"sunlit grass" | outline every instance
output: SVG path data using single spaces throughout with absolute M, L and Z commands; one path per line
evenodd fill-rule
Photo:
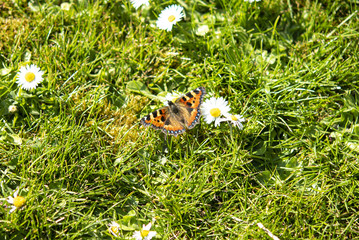
M 254 3 L 218 0 L 168 2 L 150 1 L 150 5 L 135 9 L 129 1 L 21 1 L 0 2 L 0 160 L 1 180 L 0 239 L 107 239 L 116 238 L 107 230 L 113 220 L 120 225 L 120 236 L 128 239 L 152 221 L 151 231 L 157 231 L 156 239 L 272 239 L 270 232 L 281 239 L 354 239 L 359 237 L 358 208 L 359 96 L 359 50 L 358 4 L 353 1 L 262 1 Z M 216 127 L 202 120 L 196 127 L 177 137 L 164 136 L 160 131 L 141 127 L 140 119 L 162 105 L 158 97 L 175 90 L 184 93 L 200 86 L 205 86 L 208 97 L 222 97 L 229 101 L 233 114 L 241 114 L 245 119 L 243 131 L 225 122 Z M 45 72 L 43 81 L 33 91 L 21 90 L 15 81 L 20 67 L 27 64 L 35 64 Z M 169 33 L 156 28 L 157 18 L 163 9 L 173 3 L 184 7 L 185 16 Z M 18 189 L 26 204 L 10 214 L 11 205 L 5 200 Z

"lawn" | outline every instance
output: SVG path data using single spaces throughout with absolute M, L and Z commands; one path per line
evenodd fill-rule
M 355 0 L 287 0 L 266 0 L 250 2 L 241 0 L 150 0 L 148 5 L 135 6 L 130 0 L 0 0 L 0 239 L 133 239 L 134 233 L 145 238 L 155 234 L 154 239 L 359 239 L 359 2 Z M 156 110 L 169 103 L 162 120 L 172 119 L 171 126 L 182 128 L 181 121 L 190 121 L 185 132 L 176 136 L 162 133 L 161 116 L 156 119 Z M 171 30 L 164 30 L 157 21 L 165 7 L 177 5 L 184 17 L 177 17 Z M 26 75 L 26 81 L 30 84 L 29 76 L 42 80 L 30 90 L 20 83 L 22 71 L 31 65 L 41 70 L 38 74 Z M 232 108 L 227 115 L 222 107 L 205 108 L 211 100 L 222 100 L 223 107 Z M 200 120 L 193 120 L 182 109 L 203 114 Z M 159 130 L 141 125 L 142 118 L 157 126 Z M 172 103 L 164 100 L 181 94 L 187 94 Z M 238 121 L 230 121 L 228 114 L 237 116 Z

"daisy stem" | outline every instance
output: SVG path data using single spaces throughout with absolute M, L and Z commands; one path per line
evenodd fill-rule
M 229 124 L 230 130 L 230 135 L 232 143 L 233 143 L 234 139 L 233 138 L 233 133 L 232 126 L 233 125 Z

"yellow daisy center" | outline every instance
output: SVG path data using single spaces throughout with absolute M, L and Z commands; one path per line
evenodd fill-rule
M 120 229 L 116 226 L 111 226 L 111 231 L 116 234 L 118 234 L 119 230 Z
M 238 121 L 238 119 L 235 115 L 231 115 L 231 119 L 234 121 Z
M 32 82 L 35 78 L 35 74 L 31 72 L 27 72 L 25 75 L 25 80 L 28 82 Z
M 221 112 L 219 108 L 213 108 L 210 110 L 210 114 L 214 117 L 216 118 L 220 116 Z
M 179 97 L 173 97 L 172 100 L 173 103 L 175 103 L 178 98 Z
M 174 15 L 170 15 L 168 18 L 168 21 L 171 22 L 172 22 L 176 19 Z
M 13 205 L 17 208 L 18 208 L 22 207 L 25 203 L 26 201 L 24 197 L 18 196 L 14 198 L 13 201 Z
M 141 230 L 140 233 L 141 233 L 141 237 L 144 238 L 148 235 L 150 231 L 148 230 Z

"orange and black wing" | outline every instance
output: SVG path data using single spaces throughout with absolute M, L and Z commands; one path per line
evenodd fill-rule
M 155 129 L 161 129 L 164 127 L 165 123 L 165 122 L 169 116 L 169 112 L 168 107 L 163 107 L 149 114 L 141 119 L 141 123 L 146 127 L 150 125 L 152 127 Z
M 150 125 L 151 127 L 155 129 L 160 130 L 166 134 L 168 134 L 176 136 L 179 134 L 183 133 L 185 130 L 184 126 L 174 118 L 170 116 L 169 109 L 168 105 L 167 107 L 162 108 L 155 111 L 149 114 L 143 118 L 142 117 L 141 122 L 145 127 Z
M 177 100 L 176 102 L 184 108 L 185 108 L 188 113 L 189 114 L 185 114 L 186 118 L 187 126 L 185 126 L 189 129 L 193 128 L 199 121 L 201 114 L 200 105 L 202 104 L 204 96 L 205 96 L 206 92 L 204 87 L 199 87 L 189 92 Z

